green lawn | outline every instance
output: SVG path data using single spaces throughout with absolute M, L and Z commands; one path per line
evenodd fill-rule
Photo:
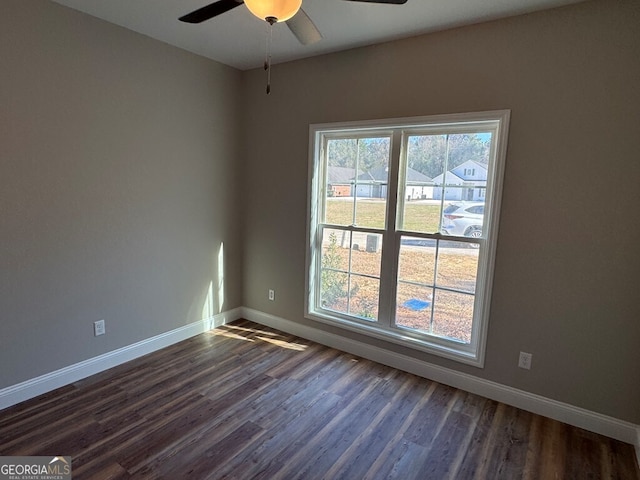
M 404 222 L 400 229 L 404 230 L 426 232 L 436 232 L 439 225 L 439 205 L 409 202 L 405 204 L 404 215 Z M 383 200 L 357 198 L 355 213 L 355 225 L 363 227 L 384 228 L 386 204 Z M 353 199 L 339 198 L 328 198 L 326 208 L 326 223 L 341 225 L 351 225 L 354 221 L 354 208 Z

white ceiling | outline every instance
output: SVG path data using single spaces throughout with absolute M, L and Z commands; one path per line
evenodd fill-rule
M 273 62 L 278 63 L 430 32 L 576 3 L 583 0 L 409 0 L 403 5 L 386 5 L 335 0 L 303 0 L 303 8 L 317 26 L 324 38 L 314 45 L 302 46 L 284 24 L 274 25 L 272 49 Z M 54 1 L 148 36 L 242 70 L 258 67 L 263 65 L 268 28 L 266 23 L 253 16 L 244 5 L 196 26 L 178 21 L 178 17 L 213 2 L 209 0 L 54 0 Z

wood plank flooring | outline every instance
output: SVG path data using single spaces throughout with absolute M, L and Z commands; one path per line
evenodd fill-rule
M 74 479 L 346 479 L 609 479 L 640 480 L 632 446 L 347 354 L 246 321 L 238 321 L 0 412 L 0 455 L 72 455 Z

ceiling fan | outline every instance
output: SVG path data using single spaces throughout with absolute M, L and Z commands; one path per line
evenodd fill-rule
M 183 16 L 179 20 L 188 23 L 197 24 L 218 16 L 239 6 L 244 3 L 255 16 L 272 24 L 278 22 L 285 22 L 296 38 L 304 45 L 313 44 L 321 39 L 322 35 L 309 17 L 301 7 L 302 0 L 218 0 Z M 394 4 L 398 5 L 405 4 L 408 0 L 344 0 L 349 1 L 382 4 Z

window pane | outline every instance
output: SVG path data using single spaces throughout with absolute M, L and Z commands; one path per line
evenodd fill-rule
M 439 244 L 438 257 L 438 265 L 436 281 L 436 286 L 440 287 L 444 287 L 471 293 L 475 293 L 478 264 L 478 244 L 471 244 L 460 242 L 441 241 Z
M 487 183 L 488 166 L 492 133 L 473 133 L 453 134 L 446 136 L 446 151 L 443 172 L 434 178 L 434 197 L 448 201 L 466 201 L 471 202 L 484 200 Z
M 425 287 L 399 282 L 398 287 L 395 324 L 399 326 L 417 329 L 427 332 L 431 331 L 431 316 L 433 288 Z
M 386 199 L 362 198 L 356 198 L 356 216 L 355 225 L 362 227 L 385 229 L 386 208 Z M 359 183 L 358 188 L 362 187 Z
M 468 295 L 475 293 L 478 264 L 478 249 L 465 242 L 455 242 L 403 236 L 401 240 L 398 276 L 398 289 L 396 301 L 396 325 L 424 331 L 432 334 L 466 342 L 470 341 L 473 312 L 473 295 Z M 444 291 L 439 288 L 461 291 L 460 293 Z M 431 316 L 433 304 L 433 323 Z
M 353 232 L 353 245 L 351 253 L 352 259 L 351 268 L 351 272 L 380 277 L 380 270 L 382 250 L 382 234 L 376 234 L 357 232 Z
M 321 307 L 333 310 L 340 312 L 347 313 L 348 297 L 348 274 L 331 270 L 327 270 L 323 269 L 322 274 L 320 298 Z
M 381 257 L 382 235 L 328 228 L 323 230 L 322 274 L 320 292 L 320 307 L 371 320 L 377 320 L 378 314 L 379 282 Z
M 407 163 L 404 178 L 399 179 L 404 191 L 403 208 L 399 228 L 403 230 L 431 233 L 439 232 L 441 201 L 436 200 L 434 188 L 434 177 L 442 177 L 445 167 L 447 140 L 446 135 L 412 135 L 407 137 Z
M 436 240 L 403 236 L 401 240 L 398 276 L 399 281 L 417 282 L 428 285 L 434 285 L 434 279 L 435 255 Z
M 349 231 L 334 229 L 324 229 L 322 243 L 322 269 L 333 269 L 347 272 L 349 268 L 349 250 L 351 246 L 351 234 Z
M 385 225 L 386 211 L 386 204 L 388 193 L 389 159 L 390 140 L 387 136 L 380 138 L 362 138 L 358 140 L 358 155 L 357 159 L 358 173 L 355 190 L 356 198 L 356 204 L 355 225 L 383 229 Z
M 347 312 L 348 297 L 347 293 L 348 281 L 349 256 L 351 241 L 351 233 L 347 231 L 332 229 L 323 229 L 321 272 L 320 299 L 320 305 L 321 307 L 342 312 Z
M 445 171 L 445 164 L 447 152 L 447 135 L 428 135 L 408 135 L 407 140 L 407 179 L 409 184 L 419 183 L 419 180 L 424 180 L 432 186 L 434 179 Z M 429 179 L 427 182 L 424 177 Z
M 349 138 L 331 139 L 327 141 L 327 163 L 325 183 L 325 223 L 339 225 L 355 225 L 381 229 L 385 227 L 386 209 L 386 202 L 388 194 L 388 178 L 390 147 L 390 137 L 371 137 L 369 138 Z
M 445 235 L 462 236 L 473 238 L 479 238 L 483 236 L 484 213 L 484 203 L 478 202 L 453 202 L 447 204 L 443 212 L 442 231 Z
M 475 297 L 472 295 L 457 293 L 436 289 L 434 300 L 433 327 L 433 334 L 461 341 L 465 343 L 470 343 L 471 338 L 474 303 Z
M 341 225 L 351 225 L 354 219 L 353 200 L 353 195 L 356 173 L 357 139 L 329 139 L 327 143 L 327 163 L 325 183 L 326 190 L 325 217 L 325 223 Z
M 407 137 L 407 164 L 405 176 L 401 181 L 404 187 L 403 209 L 401 219 L 400 228 L 404 230 L 432 233 L 439 231 L 442 220 L 442 233 L 453 235 L 473 237 L 481 236 L 482 232 L 488 173 L 488 166 L 492 133 L 466 133 L 445 135 L 415 135 Z M 442 216 L 440 210 L 444 201 L 445 207 Z M 458 210 L 457 213 L 448 210 Z
M 351 197 L 335 198 L 326 198 L 325 215 L 325 223 L 329 224 L 346 226 L 353 224 L 353 200 Z
M 445 202 L 442 220 L 442 233 L 456 236 L 481 237 L 484 220 L 484 203 L 486 195 L 488 172 L 488 166 L 492 133 L 482 133 L 453 134 L 448 136 L 448 142 L 447 169 L 442 177 L 434 180 L 438 187 L 435 196 Z
M 379 280 L 371 278 L 356 275 L 352 275 L 350 286 L 350 313 L 361 318 L 374 321 L 378 319 Z
M 418 200 L 416 201 L 409 201 L 405 202 L 404 207 L 403 225 L 400 229 L 408 231 L 430 233 L 434 233 L 438 231 L 440 219 L 440 202 L 432 200 Z

